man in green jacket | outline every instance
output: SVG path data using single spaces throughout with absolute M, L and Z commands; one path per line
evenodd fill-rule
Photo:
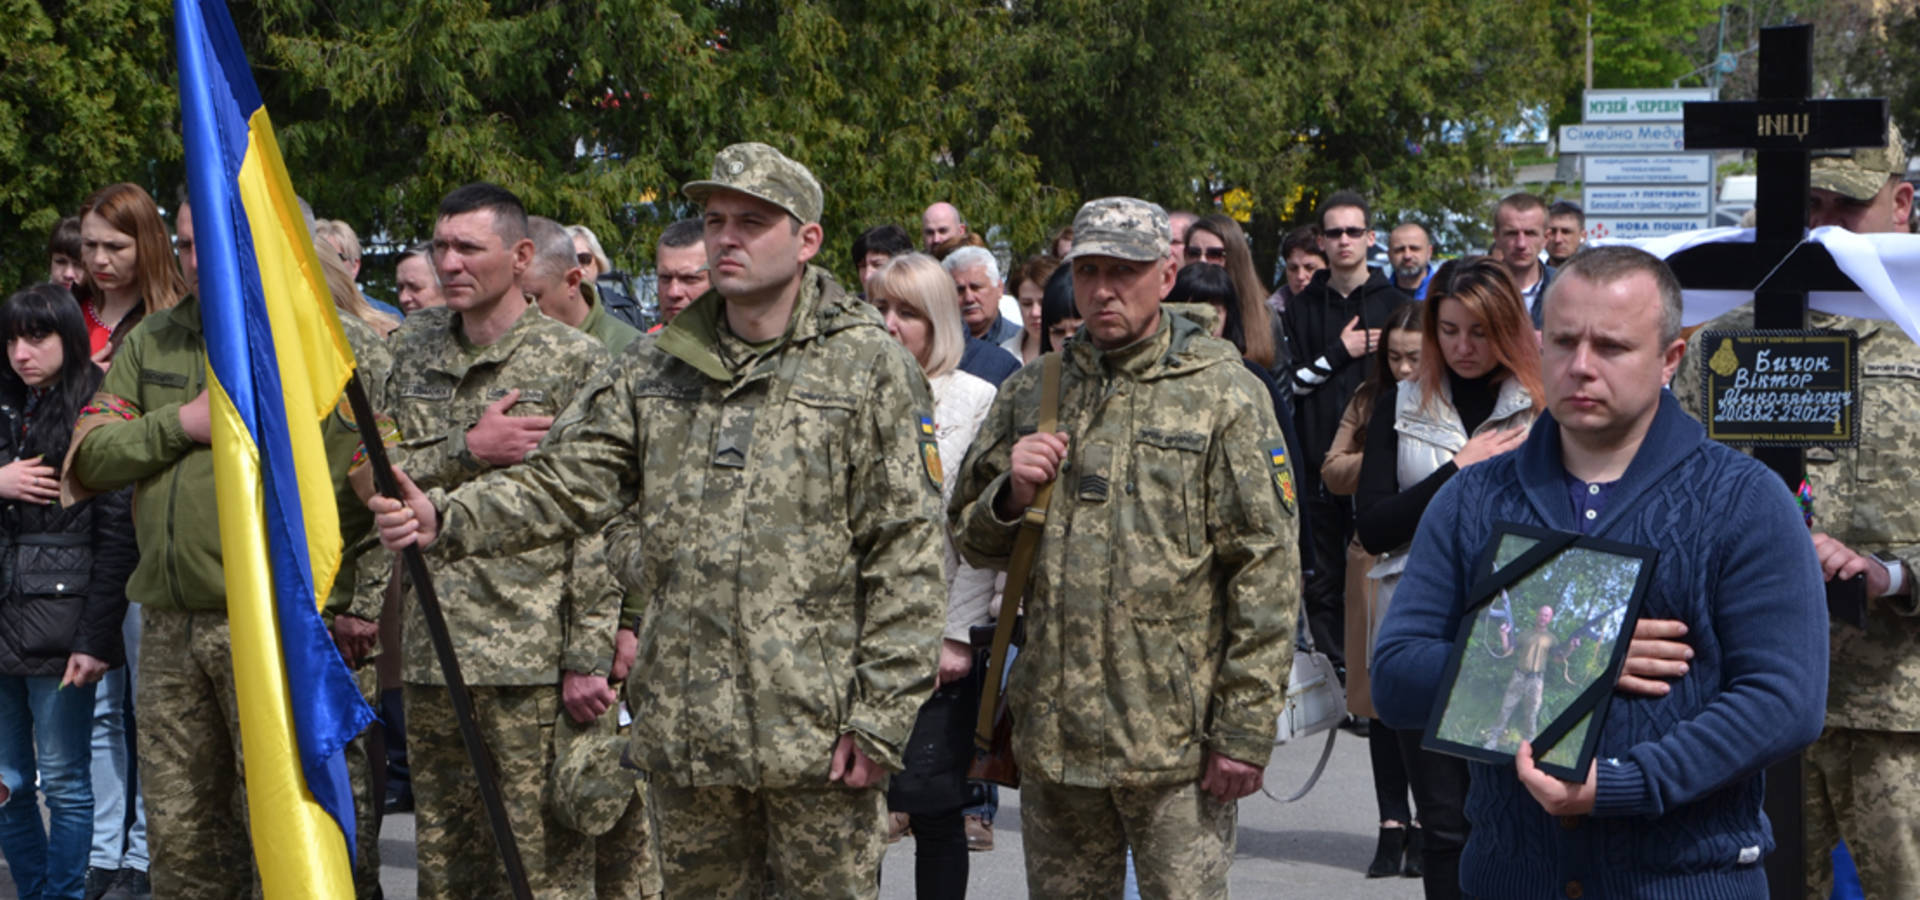
M 148 818 L 150 873 L 155 895 L 190 899 L 250 897 L 256 884 L 248 830 L 212 460 L 206 348 L 198 299 L 190 295 L 175 307 L 151 314 L 128 334 L 93 402 L 82 411 L 63 476 L 65 497 L 74 498 L 135 485 L 135 534 L 141 558 L 127 587 L 129 600 L 143 604 L 143 652 L 137 676 L 141 721 L 137 746 Z M 336 590 L 328 602 L 335 638 L 350 663 L 369 648 L 379 605 L 351 600 L 351 590 Z M 337 490 L 351 502 L 343 474 L 357 443 L 351 422 L 336 412 L 322 426 Z M 342 320 L 365 378 L 383 378 L 386 359 L 371 328 Z M 366 532 L 370 520 L 343 503 L 342 535 L 349 547 Z M 343 564 L 336 589 L 352 585 L 351 565 Z M 193 256 L 182 255 L 191 275 Z M 363 832 L 371 819 L 359 817 Z
M 646 600 L 628 698 L 636 721 L 629 755 L 649 773 L 668 896 L 758 898 L 769 880 L 795 897 L 876 897 L 884 838 L 884 773 L 901 768 L 903 748 L 919 706 L 931 692 L 946 602 L 937 474 L 921 451 L 931 440 L 931 395 L 919 368 L 869 307 L 846 294 L 824 270 L 806 264 L 820 249 L 822 190 L 807 169 L 764 144 L 736 144 L 717 155 L 710 179 L 687 184 L 685 194 L 704 207 L 705 241 L 715 288 L 585 388 L 523 465 L 451 490 L 371 501 L 388 547 L 432 542 L 436 554 L 502 553 L 597 530 L 624 511 L 608 545 L 616 573 Z
M 591 285 L 583 280 L 572 237 L 560 224 L 546 217 L 530 216 L 528 220 L 528 237 L 534 247 L 533 258 L 518 279 L 518 288 L 548 316 L 578 329 L 599 341 L 611 355 L 616 357 L 641 334 L 638 330 L 607 313 Z
M 1069 264 L 1083 327 L 1063 347 L 1059 431 L 1038 433 L 1042 366 L 1030 365 L 1004 383 L 968 455 L 949 507 L 959 552 L 975 566 L 1006 569 L 1025 510 L 1057 474 L 1024 611 L 1026 640 L 1009 677 L 1015 759 L 1020 763 L 1028 891 L 1035 897 L 1113 897 L 1121 893 L 1126 850 L 1133 849 L 1142 895 L 1166 898 L 1223 898 L 1234 845 L 1237 800 L 1260 787 L 1285 693 L 1300 589 L 1293 475 L 1268 392 L 1245 368 L 1234 347 L 1160 306 L 1175 281 L 1167 216 L 1157 205 L 1119 196 L 1091 201 L 1075 217 Z

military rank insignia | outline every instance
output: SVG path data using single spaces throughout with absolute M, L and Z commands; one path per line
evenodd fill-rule
M 1290 514 L 1294 512 L 1296 501 L 1296 489 L 1284 442 L 1276 441 L 1262 448 L 1270 463 L 1269 474 L 1279 499 L 1286 512 Z

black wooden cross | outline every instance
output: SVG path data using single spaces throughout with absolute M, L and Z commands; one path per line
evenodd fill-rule
M 1763 28 L 1760 41 L 1758 100 L 1749 102 L 1692 102 L 1683 107 L 1686 149 L 1756 149 L 1758 166 L 1755 243 L 1731 243 L 1705 244 L 1674 255 L 1667 261 L 1687 289 L 1753 291 L 1755 329 L 1806 329 L 1807 291 L 1853 291 L 1858 289 L 1819 244 L 1802 244 L 1808 225 L 1809 168 L 1812 151 L 1883 145 L 1888 135 L 1887 100 L 1808 100 L 1812 84 L 1812 25 Z M 1805 867 L 1801 761 L 1798 755 L 1768 769 L 1766 807 L 1778 846 L 1767 862 L 1771 898 L 1796 900 L 1803 896 Z M 1800 448 L 1756 447 L 1752 453 L 1796 489 L 1804 478 L 1804 457 Z

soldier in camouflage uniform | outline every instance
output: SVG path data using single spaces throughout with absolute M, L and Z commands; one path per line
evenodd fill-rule
M 534 255 L 519 199 L 495 185 L 475 184 L 454 190 L 442 202 L 432 246 L 447 306 L 416 312 L 393 338 L 394 367 L 383 390 L 400 437 L 393 456 L 420 484 L 449 489 L 490 470 L 518 464 L 581 386 L 608 367 L 608 356 L 595 340 L 540 313 L 515 286 Z M 435 562 L 433 573 L 457 657 L 471 690 L 479 727 L 498 765 L 502 794 L 535 897 L 592 897 L 593 844 L 558 824 L 544 802 L 553 759 L 554 716 L 562 702 L 576 718 L 592 720 L 615 699 L 607 685 L 619 601 L 597 539 Z M 417 816 L 419 897 L 462 899 L 499 894 L 505 876 L 418 604 L 409 603 L 404 614 L 404 688 Z M 581 589 L 604 581 L 606 590 Z
M 917 364 L 886 332 L 879 316 L 807 261 L 819 251 L 822 192 L 810 172 L 765 144 L 738 144 L 720 151 L 709 179 L 688 184 L 684 192 L 702 206 L 715 291 L 693 303 L 651 342 L 635 343 L 616 369 L 594 379 L 555 424 L 553 436 L 522 465 L 452 491 L 407 492 L 408 503 L 372 500 L 388 547 L 428 540 L 444 556 L 508 552 L 596 530 L 625 510 L 609 543 L 617 574 L 646 601 L 628 699 L 637 722 L 629 752 L 649 777 L 668 896 L 757 898 L 770 880 L 785 897 L 875 897 L 885 838 L 883 776 L 898 769 L 916 711 L 932 690 L 945 603 L 938 478 L 921 424 L 931 411 L 931 395 Z
M 555 221 L 532 215 L 527 231 L 535 249 L 533 261 L 518 282 L 521 290 L 549 316 L 572 325 L 601 343 L 611 356 L 617 356 L 641 335 L 637 329 L 607 314 L 589 284 L 580 281 L 573 237 Z M 659 895 L 662 888 L 643 785 L 610 831 L 594 837 L 597 900 L 638 900 Z M 623 682 L 631 665 L 634 643 L 628 638 L 632 632 L 623 627 L 618 632 L 623 639 L 618 641 L 609 681 Z M 601 589 L 610 584 L 610 572 L 589 573 L 595 583 L 574 586 L 575 591 Z M 623 626 L 634 620 L 622 611 L 619 621 Z M 574 307 L 575 297 L 585 304 L 583 309 Z M 617 708 L 602 715 L 618 716 Z
M 1890 322 L 1841 316 L 1810 310 L 1810 328 L 1851 330 L 1859 334 L 1860 442 L 1857 448 L 1818 448 L 1806 452 L 1806 478 L 1813 497 L 1814 541 L 1828 579 L 1865 573 L 1870 600 L 1867 629 L 1832 622 L 1826 730 L 1804 755 L 1807 897 L 1826 898 L 1833 890 L 1831 852 L 1840 839 L 1847 843 L 1868 900 L 1920 898 L 1920 612 L 1914 567 L 1920 564 L 1920 497 L 1909 461 L 1917 448 L 1915 423 L 1920 421 L 1920 347 Z M 1865 232 L 1893 232 L 1909 213 L 1913 188 L 1902 184 L 1907 162 L 1898 131 L 1891 128 L 1887 145 L 1815 156 L 1811 171 L 1813 225 L 1835 225 Z M 1749 304 L 1715 319 L 1694 335 L 1671 388 L 1692 415 L 1702 415 L 1702 364 L 1717 348 L 1701 346 L 1704 331 L 1753 328 L 1753 310 Z
M 1026 640 L 1009 677 L 1015 756 L 1021 765 L 1028 891 L 1035 897 L 1113 898 L 1122 890 L 1125 851 L 1131 846 L 1144 896 L 1225 897 L 1235 835 L 1236 801 L 1261 786 L 1289 671 L 1300 587 L 1292 473 L 1267 391 L 1244 368 L 1233 346 L 1159 307 L 1176 278 L 1165 211 L 1133 198 L 1105 198 L 1081 207 L 1068 260 L 1085 325 L 1064 347 L 1059 433 L 1035 434 L 1043 367 L 1030 365 L 1004 384 L 964 464 L 949 510 L 961 553 L 974 565 L 1006 569 L 1020 519 L 1040 486 L 1059 474 L 1024 609 Z

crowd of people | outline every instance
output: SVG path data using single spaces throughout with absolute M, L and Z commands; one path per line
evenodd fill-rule
M 1334 190 L 1280 245 L 1280 284 L 1267 287 L 1239 222 L 1122 197 L 1093 198 L 1032 256 L 1003 260 L 948 202 L 926 208 L 918 235 L 888 223 L 851 236 L 849 282 L 817 265 L 827 191 L 803 164 L 762 143 L 728 146 L 683 193 L 700 214 L 664 227 L 653 256 L 659 319 L 641 329 L 611 313 L 595 285 L 613 267 L 592 231 L 531 214 L 511 191 L 481 181 L 445 195 L 427 241 L 398 255 L 392 306 L 358 288 L 362 243 L 345 221 L 312 219 L 313 250 L 389 442 L 402 496 L 377 496 L 350 416 L 323 422 L 347 553 L 324 612 L 340 656 L 383 721 L 352 744 L 358 895 L 379 897 L 379 815 L 413 809 L 421 898 L 500 897 L 507 878 L 401 551 L 423 546 L 534 897 L 874 897 L 886 844 L 911 836 L 918 897 L 964 897 L 971 852 L 992 849 L 997 792 L 969 776 L 981 699 L 1006 686 L 1029 892 L 1035 897 L 1225 897 L 1239 801 L 1262 787 L 1297 643 L 1333 659 L 1372 766 L 1380 834 L 1366 877 L 1417 876 L 1427 897 L 1756 896 L 1772 838 L 1760 810 L 1762 768 L 1807 747 L 1810 893 L 1831 887 L 1825 853 L 1845 839 L 1872 897 L 1899 897 L 1920 880 L 1906 772 L 1920 765 L 1899 687 L 1920 659 L 1907 557 L 1920 538 L 1897 464 L 1904 427 L 1869 421 L 1862 445 L 1809 463 L 1810 519 L 1772 472 L 1706 438 L 1697 422 L 1699 347 L 1680 331 L 1680 286 L 1660 260 L 1627 246 L 1585 247 L 1580 207 L 1518 192 L 1490 209 L 1493 250 L 1437 263 L 1434 236 L 1418 221 L 1380 223 L 1362 194 Z M 212 471 L 210 410 L 191 207 L 175 204 L 172 231 L 141 187 L 103 187 L 51 233 L 48 277 L 0 305 L 9 365 L 1 374 L 0 846 L 21 898 L 235 898 L 255 895 Z M 1512 765 L 1469 762 L 1421 746 L 1481 549 L 1496 519 L 1658 547 L 1660 559 L 1584 784 L 1543 774 L 1526 744 L 1541 728 L 1538 654 L 1523 651 L 1497 727 L 1523 740 Z M 1906 228 L 1913 209 L 1898 132 L 1885 145 L 1819 157 L 1811 173 L 1814 221 L 1866 232 Z M 1885 323 L 1827 317 L 1862 334 L 1863 406 L 1879 415 L 1920 408 L 1911 379 L 1920 347 Z M 1875 601 L 1868 630 L 1831 627 L 1807 597 L 1860 573 Z M 1012 665 L 989 672 L 987 648 L 1001 617 L 1019 617 Z

